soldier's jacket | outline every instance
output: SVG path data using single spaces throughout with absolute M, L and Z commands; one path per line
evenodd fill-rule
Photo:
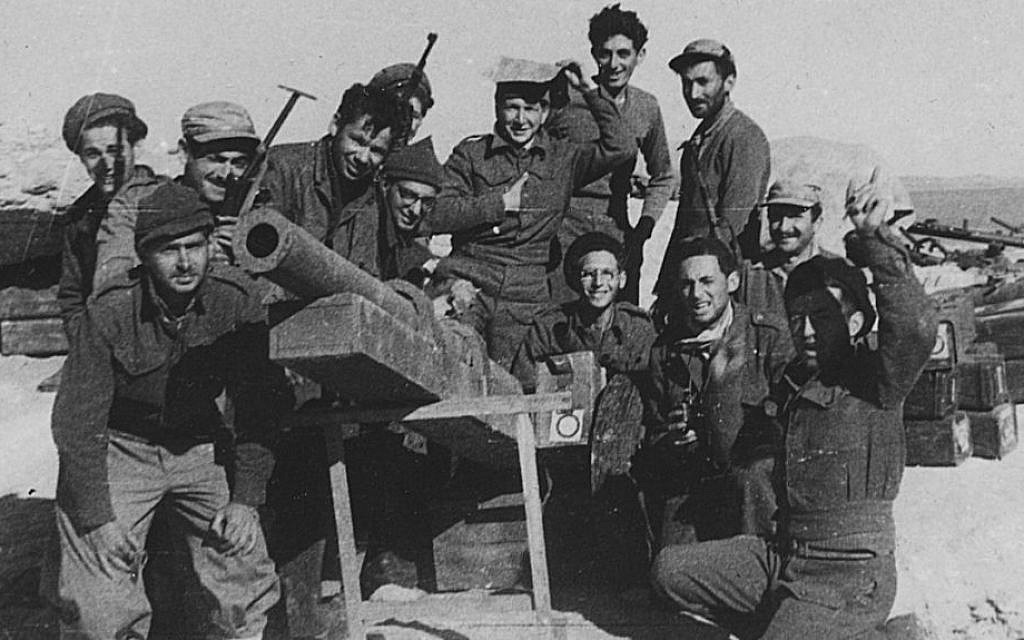
M 786 366 L 796 355 L 787 321 L 775 314 L 752 310 L 734 301 L 732 322 L 722 339 L 705 353 L 696 352 L 679 342 L 689 336 L 677 326 L 666 330 L 652 348 L 650 371 L 651 383 L 652 427 L 655 431 L 669 422 L 669 413 L 683 402 L 688 393 L 692 393 L 703 419 L 696 425 L 697 433 L 712 460 L 723 468 L 735 463 L 742 463 L 757 450 L 779 444 L 772 393 L 782 380 Z
M 135 187 L 150 184 L 159 184 L 169 179 L 156 175 L 149 166 L 135 165 L 132 175 L 117 194 L 108 202 L 98 187 L 93 185 L 70 206 L 63 219 L 64 223 L 61 274 L 57 297 L 64 328 L 69 337 L 75 334 L 78 322 L 85 310 L 86 301 L 93 291 L 94 277 L 98 266 L 109 260 L 109 256 L 127 255 L 130 267 L 137 263 L 134 245 L 134 227 L 135 211 L 130 205 Z
M 500 266 L 542 266 L 548 262 L 551 240 L 555 235 L 575 189 L 591 182 L 623 163 L 631 162 L 636 152 L 636 140 L 622 121 L 614 105 L 594 90 L 583 94 L 602 134 L 599 139 L 588 143 L 576 143 L 554 138 L 540 130 L 529 149 L 515 149 L 495 133 L 467 138 L 458 144 L 445 164 L 445 184 L 436 208 L 424 221 L 431 233 L 453 232 L 453 256 L 464 257 Z M 530 174 L 522 191 L 521 208 L 506 215 L 501 195 L 525 173 Z
M 372 176 L 356 182 L 341 179 L 335 166 L 331 148 L 331 136 L 326 136 L 318 141 L 274 146 L 269 150 L 267 171 L 262 182 L 268 195 L 266 204 L 297 224 L 340 255 L 375 276 L 381 277 L 379 246 L 380 228 L 380 212 Z
M 796 540 L 817 541 L 829 540 L 843 546 L 842 537 L 859 536 L 855 545 L 865 544 L 891 551 L 893 542 L 892 503 L 898 492 L 906 457 L 902 404 L 928 358 L 936 336 L 936 311 L 913 273 L 908 252 L 884 225 L 876 235 L 865 239 L 852 234 L 847 236 L 847 254 L 858 266 L 871 268 L 878 315 L 878 350 L 858 353 L 841 375 L 839 383 L 828 387 L 815 378 L 799 387 L 790 381 L 784 412 L 786 422 L 785 451 L 781 466 L 786 491 L 781 498 L 783 531 Z
M 610 377 L 616 373 L 633 373 L 647 370 L 650 348 L 656 338 L 653 324 L 647 312 L 627 302 L 615 302 L 611 324 L 604 332 L 594 331 L 584 325 L 580 318 L 581 300 L 548 308 L 536 317 L 514 360 L 512 371 L 528 392 L 536 388 L 535 366 L 548 356 L 583 351 L 593 351 L 598 364 L 606 368 Z
M 90 529 L 113 520 L 106 463 L 108 430 L 116 430 L 153 443 L 176 447 L 212 442 L 222 420 L 214 401 L 227 387 L 235 403 L 234 501 L 252 505 L 262 504 L 273 460 L 268 444 L 274 436 L 277 415 L 289 405 L 282 390 L 287 388 L 279 368 L 272 367 L 268 358 L 268 330 L 265 311 L 247 275 L 230 266 L 213 265 L 189 309 L 178 321 L 169 320 L 152 292 L 149 278 L 135 269 L 112 282 L 89 301 L 67 360 L 52 414 L 52 429 L 59 456 L 57 501 L 79 529 Z

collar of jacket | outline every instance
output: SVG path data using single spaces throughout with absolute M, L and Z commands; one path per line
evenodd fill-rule
M 705 119 L 700 122 L 689 140 L 683 142 L 677 149 L 682 149 L 688 145 L 693 145 L 697 151 L 703 147 L 703 142 L 712 136 L 719 129 L 723 127 L 726 122 L 734 116 L 737 110 L 731 100 L 731 98 L 727 98 L 725 102 L 717 114 L 710 119 Z
M 577 300 L 569 303 L 568 324 L 568 329 L 578 337 L 581 331 L 584 331 L 590 328 L 583 324 L 581 318 L 586 304 L 581 300 Z M 621 343 L 625 335 L 622 325 L 624 324 L 622 316 L 623 312 L 618 303 L 612 303 L 612 317 L 609 325 L 604 331 L 602 335 L 610 333 Z
M 206 305 L 203 299 L 208 289 L 207 281 L 210 276 L 209 272 L 201 283 L 182 316 L 175 318 L 171 317 L 163 300 L 158 297 L 151 277 L 142 265 L 134 269 L 134 276 L 140 279 L 140 319 L 144 322 L 157 322 L 166 329 L 180 330 L 182 320 L 190 315 L 197 316 L 205 314 Z
M 827 409 L 850 392 L 840 385 L 826 385 L 822 383 L 816 374 L 802 385 L 794 381 L 789 374 L 785 374 L 784 379 L 793 392 L 790 402 L 798 398 Z

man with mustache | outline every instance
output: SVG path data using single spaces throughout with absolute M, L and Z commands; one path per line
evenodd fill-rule
M 109 223 L 109 217 L 120 215 L 119 206 L 112 201 L 118 193 L 138 184 L 155 184 L 158 178 L 149 167 L 134 162 L 137 146 L 147 135 L 147 126 L 137 115 L 132 102 L 116 94 L 97 93 L 83 96 L 70 108 L 65 117 L 62 134 L 67 147 L 78 156 L 93 182 L 92 186 L 70 206 L 64 218 L 62 266 L 57 298 L 65 331 L 70 339 L 77 334 L 77 324 L 85 310 L 86 301 L 92 293 L 97 264 L 97 236 L 102 225 Z
M 227 262 L 231 253 L 232 234 L 236 221 L 233 216 L 221 215 L 228 182 L 241 176 L 252 160 L 260 142 L 249 114 L 242 106 L 226 101 L 200 103 L 186 110 L 181 121 L 182 136 L 177 147 L 185 159 L 184 172 L 175 181 L 195 190 L 202 201 L 208 204 L 217 224 L 210 238 L 214 259 Z M 102 272 L 97 274 L 97 286 L 106 277 L 115 276 L 139 263 L 132 244 L 138 201 L 159 185 L 151 182 L 126 191 L 118 200 L 118 205 L 99 230 L 97 241 L 98 262 Z
M 601 231 L 625 244 L 627 281 L 621 299 L 636 304 L 639 298 L 639 279 L 644 245 L 670 198 L 674 177 L 661 110 L 656 98 L 630 83 L 633 73 L 645 57 L 648 31 L 635 12 L 623 10 L 616 4 L 605 8 L 590 19 L 588 36 L 591 46 L 591 54 L 598 66 L 597 84 L 599 92 L 611 99 L 619 110 L 626 126 L 635 138 L 649 178 L 644 191 L 642 214 L 635 228 L 628 221 L 628 200 L 632 187 L 635 162 L 621 165 L 608 174 L 574 192 L 570 206 L 558 235 L 559 251 L 565 251 L 576 238 L 587 232 Z M 587 142 L 598 136 L 596 123 L 580 93 L 572 91 L 569 106 L 552 116 L 548 129 L 575 142 Z M 575 298 L 571 283 L 565 281 L 562 269 L 556 268 L 550 274 L 553 298 L 560 303 Z
M 62 631 L 83 638 L 147 637 L 152 613 L 141 576 L 146 557 L 144 548 L 158 504 L 166 508 L 177 535 L 183 535 L 188 555 L 206 597 L 208 638 L 261 638 L 268 610 L 278 600 L 278 583 L 264 543 L 257 512 L 273 462 L 270 445 L 275 435 L 275 418 L 287 404 L 279 371 L 269 363 L 266 314 L 246 275 L 227 265 L 209 265 L 209 236 L 215 224 L 208 206 L 190 188 L 166 182 L 139 199 L 134 240 L 141 266 L 111 280 L 91 298 L 77 328 L 53 411 L 52 428 L 60 462 L 56 506 L 60 558 L 44 576 L 45 591 L 61 613 Z M 214 438 L 223 421 L 214 400 L 227 388 L 235 401 L 235 439 L 227 464 L 215 459 Z
M 816 256 L 794 268 L 788 279 L 784 297 L 800 359 L 788 370 L 780 399 L 785 426 L 784 445 L 777 458 L 779 485 L 779 531 L 772 539 L 743 536 L 696 545 L 665 548 L 654 564 L 653 579 L 657 591 L 685 611 L 715 621 L 744 636 L 773 639 L 879 637 L 896 594 L 895 535 L 892 507 L 899 489 L 906 453 L 902 405 L 930 354 L 935 339 L 936 312 L 914 274 L 910 256 L 886 223 L 892 215 L 892 200 L 873 175 L 871 182 L 848 192 L 847 216 L 855 229 L 846 235 L 847 252 L 854 264 L 871 269 L 877 305 L 878 349 L 870 350 L 862 343 L 877 317 L 862 270 L 839 258 Z
M 677 265 L 674 255 L 678 244 L 688 237 L 713 233 L 748 260 L 758 258 L 760 225 L 756 207 L 765 193 L 770 173 L 769 143 L 760 127 L 732 103 L 730 96 L 736 80 L 736 65 L 731 51 L 722 43 L 707 38 L 690 42 L 668 65 L 680 76 L 684 100 L 692 115 L 701 122 L 684 146 L 680 167 L 681 178 L 679 204 L 673 230 L 666 253 L 665 265 Z M 655 290 L 660 295 L 672 275 L 662 267 Z
M 667 267 L 673 276 L 666 328 L 651 351 L 652 421 L 639 472 L 648 482 L 653 503 L 664 503 L 660 537 L 661 546 L 683 544 L 742 533 L 766 536 L 772 532 L 775 501 L 770 475 L 779 433 L 775 418 L 779 409 L 770 396 L 781 381 L 785 367 L 795 353 L 786 321 L 778 315 L 748 308 L 732 299 L 740 284 L 736 257 L 726 245 L 715 238 L 699 237 L 678 244 L 677 263 Z
M 453 253 L 439 264 L 440 272 L 467 279 L 482 290 L 462 319 L 485 338 L 490 358 L 508 369 L 535 315 L 550 299 L 546 270 L 551 246 L 575 188 L 592 181 L 632 158 L 637 147 L 612 102 L 599 94 L 593 82 L 573 63 L 560 69 L 553 65 L 503 58 L 495 77 L 495 132 L 468 138 L 458 144 L 445 164 L 446 182 L 437 207 L 427 221 L 437 232 L 453 231 Z M 563 78 L 581 92 L 600 130 L 599 138 L 581 144 L 551 137 L 543 128 L 549 114 L 550 92 L 556 78 Z

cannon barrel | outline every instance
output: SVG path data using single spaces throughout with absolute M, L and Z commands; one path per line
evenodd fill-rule
M 250 273 L 264 277 L 302 299 L 314 299 L 341 293 L 350 293 L 363 297 L 412 328 L 420 324 L 414 303 L 389 286 L 336 253 L 303 229 L 272 209 L 263 208 L 252 212 L 239 220 L 234 239 L 234 251 L 241 267 Z

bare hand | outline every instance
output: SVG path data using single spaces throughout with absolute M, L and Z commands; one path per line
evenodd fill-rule
M 852 179 L 847 187 L 846 202 L 846 214 L 851 221 L 857 233 L 862 236 L 870 236 L 892 216 L 893 206 L 893 199 L 889 184 L 880 166 L 875 166 L 868 183 L 857 186 Z
M 217 550 L 228 556 L 250 553 L 255 549 L 260 532 L 259 517 L 255 507 L 231 502 L 217 512 L 211 522 L 209 530 L 217 544 Z
M 570 86 L 579 91 L 587 91 L 596 89 L 597 85 L 593 82 L 589 76 L 584 75 L 581 69 L 581 65 L 575 60 L 569 59 L 565 59 L 556 63 L 556 66 L 560 67 Z
M 131 573 L 136 554 L 140 552 L 138 543 L 125 533 L 115 520 L 90 531 L 83 536 L 83 541 L 102 572 L 111 580 L 116 579 L 118 572 Z
M 216 226 L 211 236 L 221 248 L 227 251 L 231 250 L 234 233 L 237 223 L 237 217 L 231 216 L 216 216 Z
M 503 195 L 503 199 L 505 211 L 515 211 L 521 209 L 522 191 L 529 175 L 528 173 L 524 173 L 517 181 L 513 183 Z

